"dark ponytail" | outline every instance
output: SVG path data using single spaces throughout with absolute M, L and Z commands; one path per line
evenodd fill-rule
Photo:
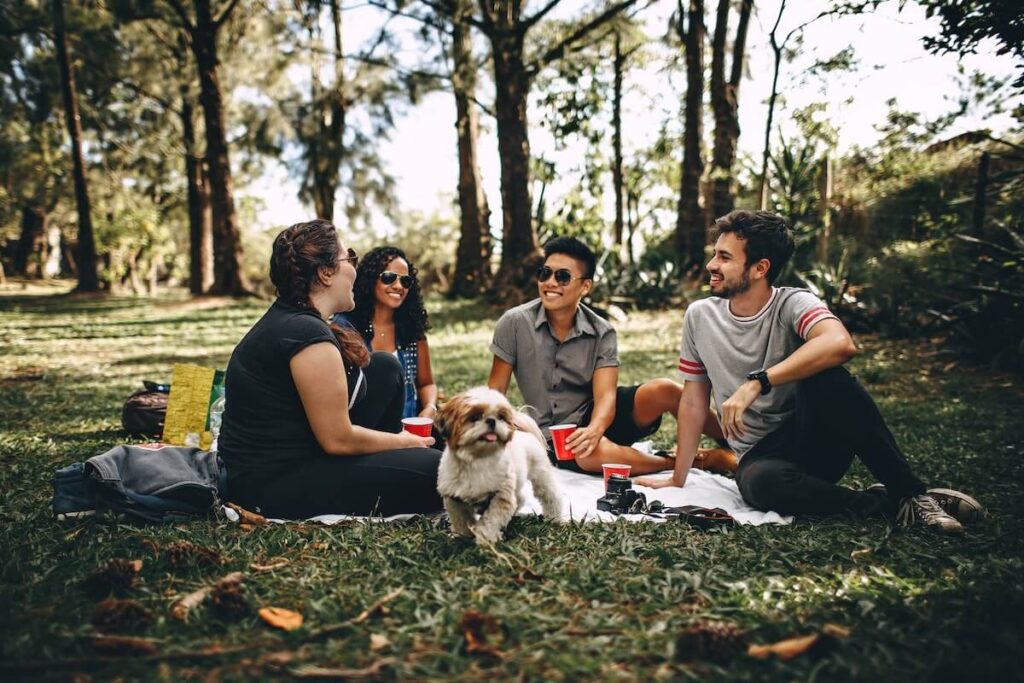
M 333 224 L 323 218 L 292 225 L 281 232 L 274 240 L 270 264 L 270 277 L 280 299 L 287 304 L 304 309 L 310 309 L 309 295 L 314 284 L 318 282 L 321 267 L 332 272 L 338 267 L 339 247 L 337 232 Z M 365 367 L 369 361 L 369 353 L 359 333 L 353 329 L 332 324 L 331 328 L 340 343 L 343 358 L 349 366 Z

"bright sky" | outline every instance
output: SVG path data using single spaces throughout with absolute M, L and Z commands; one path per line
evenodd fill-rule
M 871 144 L 879 137 L 875 127 L 884 121 L 889 98 L 896 98 L 899 109 L 917 111 L 932 119 L 955 108 L 960 91 L 957 56 L 934 56 L 923 49 L 922 36 L 936 33 L 937 22 L 929 20 L 915 3 L 907 3 L 902 13 L 892 1 L 875 14 L 814 22 L 804 32 L 804 42 L 795 61 L 783 63 L 779 81 L 785 108 L 777 106 L 775 120 L 786 129 L 789 111 L 814 102 L 828 102 L 828 117 L 840 131 L 839 149 Z M 458 176 L 453 97 L 447 93 L 434 93 L 398 120 L 390 139 L 380 149 L 398 183 L 397 194 L 404 210 L 450 213 Z M 758 0 L 748 38 L 747 75 L 740 87 L 741 151 L 759 156 L 763 139 L 773 61 L 767 37 L 778 13 L 778 0 Z M 641 138 L 655 134 L 665 114 L 677 112 L 685 81 L 682 72 L 668 79 L 664 74 L 632 72 L 623 127 Z M 277 164 L 260 181 L 242 192 L 264 198 L 266 207 L 257 218 L 260 228 L 283 226 L 313 215 L 297 198 L 297 183 Z M 494 121 L 482 116 L 483 132 L 479 141 L 481 171 L 492 214 L 492 230 L 500 235 L 499 167 Z M 803 78 L 808 66 L 835 53 L 852 44 L 859 66 L 851 73 L 832 76 L 827 82 L 818 77 Z M 380 25 L 376 10 L 364 5 L 345 13 L 346 45 L 356 46 Z M 965 75 L 978 70 L 990 75 L 1010 76 L 1014 62 L 991 51 L 961 60 Z M 1007 114 L 985 118 L 985 112 L 970 111 L 956 122 L 949 135 L 984 127 L 999 133 L 1014 123 Z M 803 0 L 787 6 L 779 35 L 815 16 L 823 3 Z M 644 13 L 652 36 L 663 33 L 665 17 L 675 4 L 663 2 Z M 532 113 L 531 145 L 535 154 L 551 154 L 550 142 L 537 125 L 541 115 Z M 484 80 L 479 97 L 491 101 L 490 84 Z M 645 140 L 627 137 L 625 154 Z M 375 231 L 387 230 L 385 217 L 374 217 Z M 708 31 L 713 31 L 713 16 L 708 17 Z M 734 13 L 729 32 L 734 33 L 736 18 Z M 577 0 L 567 0 L 566 6 L 577 6 Z

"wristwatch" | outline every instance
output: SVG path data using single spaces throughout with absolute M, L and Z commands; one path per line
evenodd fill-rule
M 761 386 L 760 395 L 766 395 L 771 391 L 772 387 L 767 375 L 767 370 L 761 367 L 761 369 L 751 372 L 746 375 L 746 380 L 755 380 L 759 382 Z

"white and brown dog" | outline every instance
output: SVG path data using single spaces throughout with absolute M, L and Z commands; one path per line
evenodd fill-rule
M 562 521 L 562 504 L 543 436 L 536 422 L 523 412 L 515 411 L 502 393 L 485 387 L 478 387 L 457 395 L 447 402 L 437 415 L 436 424 L 448 443 L 439 465 L 438 488 L 455 534 L 475 538 L 479 545 L 492 545 L 502 539 L 502 532 L 524 500 L 526 482 L 531 481 L 534 494 L 541 503 L 544 517 L 554 521 Z

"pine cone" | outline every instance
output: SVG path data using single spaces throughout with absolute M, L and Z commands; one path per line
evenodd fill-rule
M 138 632 L 146 629 L 153 623 L 153 614 L 149 609 L 136 601 L 110 598 L 97 604 L 93 611 L 91 618 L 92 625 L 99 631 L 105 633 L 115 633 Z
M 211 593 L 211 604 L 214 611 L 220 618 L 227 620 L 238 620 L 252 613 L 252 607 L 245 595 L 243 586 L 240 581 L 221 581 L 213 589 Z
M 112 593 L 121 593 L 136 585 L 142 566 L 142 560 L 134 560 L 114 559 L 88 576 L 83 583 L 91 591 L 101 595 L 108 595 Z
M 734 624 L 728 622 L 712 621 L 699 621 L 686 628 L 676 637 L 675 657 L 677 661 L 709 660 L 716 662 L 726 662 L 742 652 L 745 644 L 747 634 Z
M 213 549 L 194 544 L 188 541 L 183 540 L 170 544 L 165 550 L 166 559 L 171 566 L 177 568 L 183 568 L 192 565 L 203 567 L 223 564 L 223 557 L 219 552 Z

